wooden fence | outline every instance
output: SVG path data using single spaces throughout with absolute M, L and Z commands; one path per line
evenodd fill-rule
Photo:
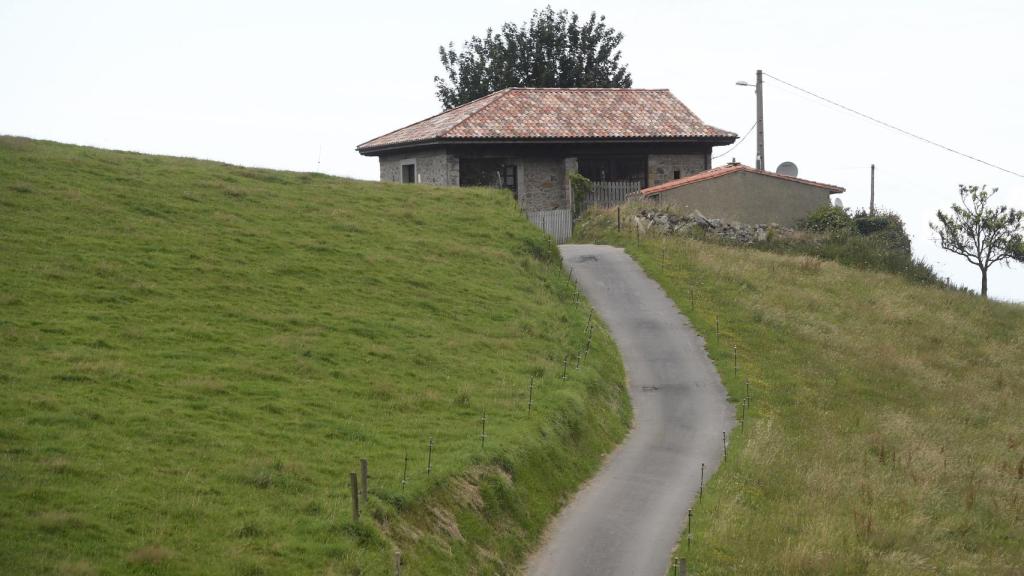
M 592 192 L 584 198 L 581 208 L 581 213 L 592 206 L 607 207 L 618 205 L 624 203 L 628 195 L 642 189 L 643 185 L 643 181 L 612 181 L 602 182 L 598 181 L 592 183 Z
M 553 237 L 556 242 L 560 244 L 569 241 L 572 235 L 572 215 L 570 209 L 555 209 L 557 210 L 535 211 L 530 211 L 526 212 L 528 219 L 537 226 Z

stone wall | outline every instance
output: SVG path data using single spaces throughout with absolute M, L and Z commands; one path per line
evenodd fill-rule
M 518 160 L 520 188 L 520 206 L 526 211 L 547 210 L 568 207 L 564 190 L 564 168 L 562 159 L 544 158 L 524 158 Z
M 452 168 L 453 160 L 444 149 L 437 149 L 408 153 L 399 153 L 379 157 L 380 181 L 401 182 L 401 165 L 413 162 L 416 166 L 416 179 L 417 183 L 445 186 L 445 185 L 458 185 L 458 159 L 454 157 L 454 184 L 452 178 Z
M 682 178 L 705 170 L 710 167 L 707 163 L 707 155 L 702 153 L 693 154 L 649 154 L 648 159 L 648 186 L 654 186 L 674 179 L 674 172 L 679 171 Z

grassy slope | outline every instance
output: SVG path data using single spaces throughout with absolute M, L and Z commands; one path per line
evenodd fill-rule
M 966 293 L 916 285 L 895 276 L 858 270 L 808 257 L 782 255 L 649 235 L 637 247 L 634 233 L 616 233 L 613 212 L 595 216 L 576 232 L 581 239 L 623 245 L 678 303 L 704 336 L 733 399 L 743 398 L 749 377 L 751 402 L 746 424 L 732 433 L 730 454 L 695 511 L 694 543 L 688 551 L 684 537 L 680 550 L 696 574 L 1022 574 L 1024 558 L 1024 306 L 985 301 Z M 733 376 L 732 345 L 738 345 L 739 375 Z M 721 338 L 715 336 L 716 314 L 721 317 Z M 690 288 L 695 290 L 695 308 L 690 305 Z
M 92 573 L 221 574 L 389 574 L 393 549 L 402 549 L 410 574 L 508 571 L 522 558 L 562 499 L 599 464 L 601 454 L 624 434 L 628 417 L 620 360 L 605 331 L 598 329 L 587 365 L 560 381 L 562 355 L 580 343 L 587 312 L 575 306 L 550 242 L 516 213 L 513 203 L 488 191 L 386 185 L 0 137 L 0 564 L 3 574 Z M 348 474 L 368 457 L 372 479 L 369 512 L 358 524 L 350 520 Z M 526 416 L 529 377 L 536 376 L 535 411 Z M 425 476 L 427 437 L 435 439 L 432 476 Z M 487 414 L 487 446 L 480 448 L 480 416 Z M 407 486 L 400 483 L 406 452 L 410 459 Z

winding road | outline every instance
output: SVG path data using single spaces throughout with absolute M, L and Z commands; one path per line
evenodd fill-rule
M 528 561 L 527 574 L 534 576 L 665 576 L 673 550 L 699 489 L 702 462 L 706 481 L 717 467 L 723 451 L 723 433 L 734 424 L 734 414 L 714 366 L 706 354 L 702 339 L 663 291 L 621 248 L 595 245 L 561 245 L 560 250 L 565 268 L 571 268 L 584 294 L 608 326 L 624 360 L 634 414 L 633 428 L 624 442 L 608 458 L 601 470 L 575 497 L 550 526 L 541 549 Z

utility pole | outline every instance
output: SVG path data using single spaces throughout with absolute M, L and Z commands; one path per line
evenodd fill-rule
M 875 215 L 875 166 L 873 163 L 871 166 L 870 197 L 870 206 L 869 211 L 871 215 Z
M 765 170 L 764 132 L 763 113 L 763 87 L 762 70 L 758 69 L 756 73 L 756 85 L 755 89 L 756 93 L 757 109 L 756 113 L 757 117 L 757 151 L 756 168 L 760 170 Z

